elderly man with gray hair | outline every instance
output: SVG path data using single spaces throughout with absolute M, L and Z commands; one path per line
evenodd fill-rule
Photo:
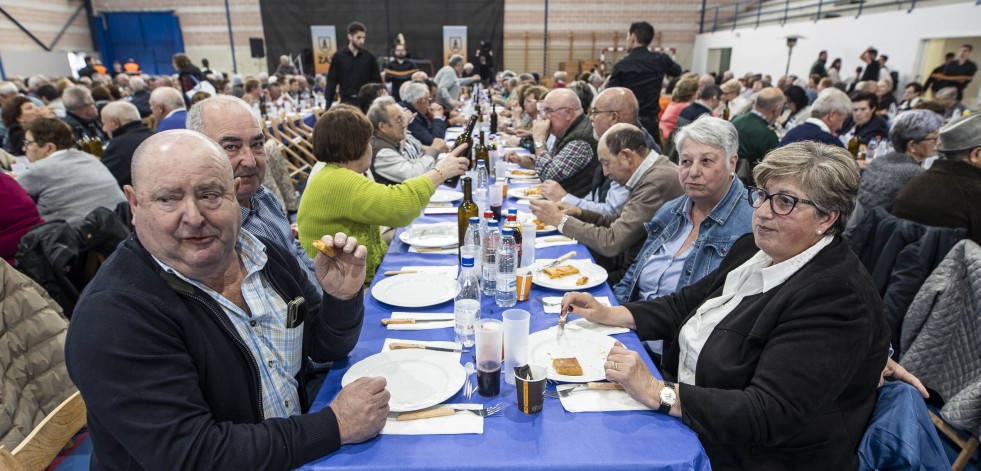
M 108 137 L 101 130 L 102 125 L 98 120 L 99 116 L 97 107 L 89 89 L 83 86 L 72 86 L 65 89 L 62 93 L 62 99 L 66 112 L 66 116 L 59 118 L 71 127 L 76 140 L 80 139 L 85 135 L 92 137 L 97 137 L 104 140 Z
M 187 115 L 186 107 L 183 95 L 176 88 L 168 87 L 157 87 L 151 94 L 149 101 L 153 117 L 158 121 L 156 132 L 178 129 L 184 129 Z
M 376 182 L 388 185 L 400 184 L 408 179 L 422 175 L 434 168 L 448 154 L 440 154 L 432 148 L 421 156 L 410 154 L 402 143 L 406 136 L 406 117 L 401 108 L 392 97 L 380 97 L 373 102 L 366 115 L 373 128 L 373 134 L 370 141 L 372 152 L 371 172 Z
M 434 80 L 438 86 L 438 92 L 437 103 L 447 110 L 452 110 L 462 105 L 459 100 L 460 87 L 469 85 L 476 81 L 480 81 L 480 76 L 476 74 L 470 77 L 460 78 L 460 74 L 463 70 L 465 63 L 464 58 L 458 54 L 454 54 L 450 58 L 447 65 L 441 68 L 435 75 Z
M 154 133 L 142 123 L 137 106 L 122 100 L 109 103 L 102 108 L 101 113 L 103 128 L 111 140 L 105 145 L 101 163 L 107 167 L 119 184 L 121 188 L 132 183 L 131 174 L 131 167 L 132 157 L 139 145 Z M 136 76 L 132 80 L 141 80 Z
M 934 162 L 927 171 L 912 179 L 904 186 L 895 199 L 891 213 L 895 216 L 931 226 L 966 228 L 972 241 L 981 244 L 981 114 L 976 113 L 953 121 L 941 129 L 936 149 L 942 158 Z
M 717 268 L 735 241 L 743 235 L 752 231 L 752 208 L 747 202 L 747 192 L 740 179 L 734 177 L 739 137 L 734 125 L 724 120 L 709 116 L 703 116 L 680 130 L 674 139 L 679 152 L 679 178 L 685 194 L 664 204 L 646 226 L 647 238 L 637 257 L 620 282 L 612 288 L 620 303 L 651 299 L 673 293 L 696 282 Z
M 779 144 L 779 148 L 794 142 L 807 141 L 814 141 L 844 147 L 840 139 L 832 134 L 833 130 L 840 129 L 847 118 L 852 109 L 852 101 L 844 92 L 836 88 L 829 88 L 822 91 L 811 107 L 811 116 L 804 123 L 794 127 L 787 132 Z
M 415 113 L 415 117 L 408 123 L 408 131 L 425 146 L 433 146 L 434 140 L 439 139 L 441 143 L 446 131 L 447 124 L 443 109 L 439 104 L 431 102 L 428 87 L 422 82 L 411 81 L 404 85 L 405 90 L 401 92 L 402 101 L 401 106 Z M 431 112 L 433 117 L 431 121 L 426 115 Z
M 145 118 L 151 115 L 152 111 L 149 103 L 151 92 L 147 88 L 146 81 L 141 77 L 135 76 L 130 79 L 129 85 L 132 90 L 132 94 L 129 98 L 129 100 L 139 111 L 141 118 Z
M 776 134 L 770 127 L 781 113 L 785 102 L 785 97 L 779 88 L 769 87 L 761 90 L 756 98 L 756 102 L 752 111 L 731 121 L 739 133 L 739 161 L 736 174 L 745 182 L 752 182 L 752 169 L 762 161 L 764 156 L 770 151 L 778 147 L 779 140 Z

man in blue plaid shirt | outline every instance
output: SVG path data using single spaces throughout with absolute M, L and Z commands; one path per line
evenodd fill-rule
M 320 252 L 314 261 L 317 285 L 312 284 L 289 250 L 241 228 L 241 216 L 236 194 L 242 184 L 223 149 L 205 135 L 183 129 L 152 135 L 134 152 L 132 185 L 124 188 L 132 210 L 135 230 L 99 270 L 77 305 L 66 340 L 66 357 L 69 373 L 87 403 L 89 431 L 93 441 L 92 469 L 290 469 L 338 450 L 342 444 L 361 442 L 376 435 L 385 423 L 389 397 L 384 378 L 364 378 L 344 387 L 328 407 L 308 412 L 324 377 L 311 369 L 309 363 L 342 360 L 356 344 L 362 326 L 366 247 L 342 233 L 322 236 L 321 241 L 334 250 L 332 257 Z M 322 303 L 315 309 L 304 302 L 314 294 L 322 295 Z

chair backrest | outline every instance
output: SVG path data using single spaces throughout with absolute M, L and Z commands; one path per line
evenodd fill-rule
M 0 471 L 42 471 L 48 467 L 52 461 L 71 439 L 86 423 L 86 408 L 80 393 L 76 391 L 49 414 L 12 452 L 5 447 L 0 447 Z

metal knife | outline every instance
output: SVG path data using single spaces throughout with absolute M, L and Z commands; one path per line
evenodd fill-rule
M 389 349 L 395 350 L 396 349 L 418 349 L 431 350 L 445 352 L 462 353 L 466 353 L 470 351 L 468 350 L 456 349 L 415 344 L 393 342 L 389 345 Z
M 536 271 L 543 272 L 546 268 L 550 268 L 558 265 L 566 261 L 577 254 L 574 250 L 569 252 L 554 260 L 554 261 L 543 266 Z

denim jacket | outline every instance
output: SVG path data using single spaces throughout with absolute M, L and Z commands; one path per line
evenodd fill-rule
M 717 268 L 733 243 L 741 236 L 752 231 L 752 215 L 753 209 L 749 204 L 746 190 L 739 178 L 734 178 L 726 194 L 702 223 L 693 247 L 684 261 L 684 270 L 679 280 L 676 291 L 699 280 Z M 648 237 L 634 263 L 628 270 L 622 280 L 612 288 L 620 304 L 637 300 L 639 274 L 647 261 L 665 242 L 676 236 L 683 224 L 684 218 L 683 211 L 689 198 L 686 194 L 663 205 L 656 213 L 651 222 L 644 224 L 648 232 Z

